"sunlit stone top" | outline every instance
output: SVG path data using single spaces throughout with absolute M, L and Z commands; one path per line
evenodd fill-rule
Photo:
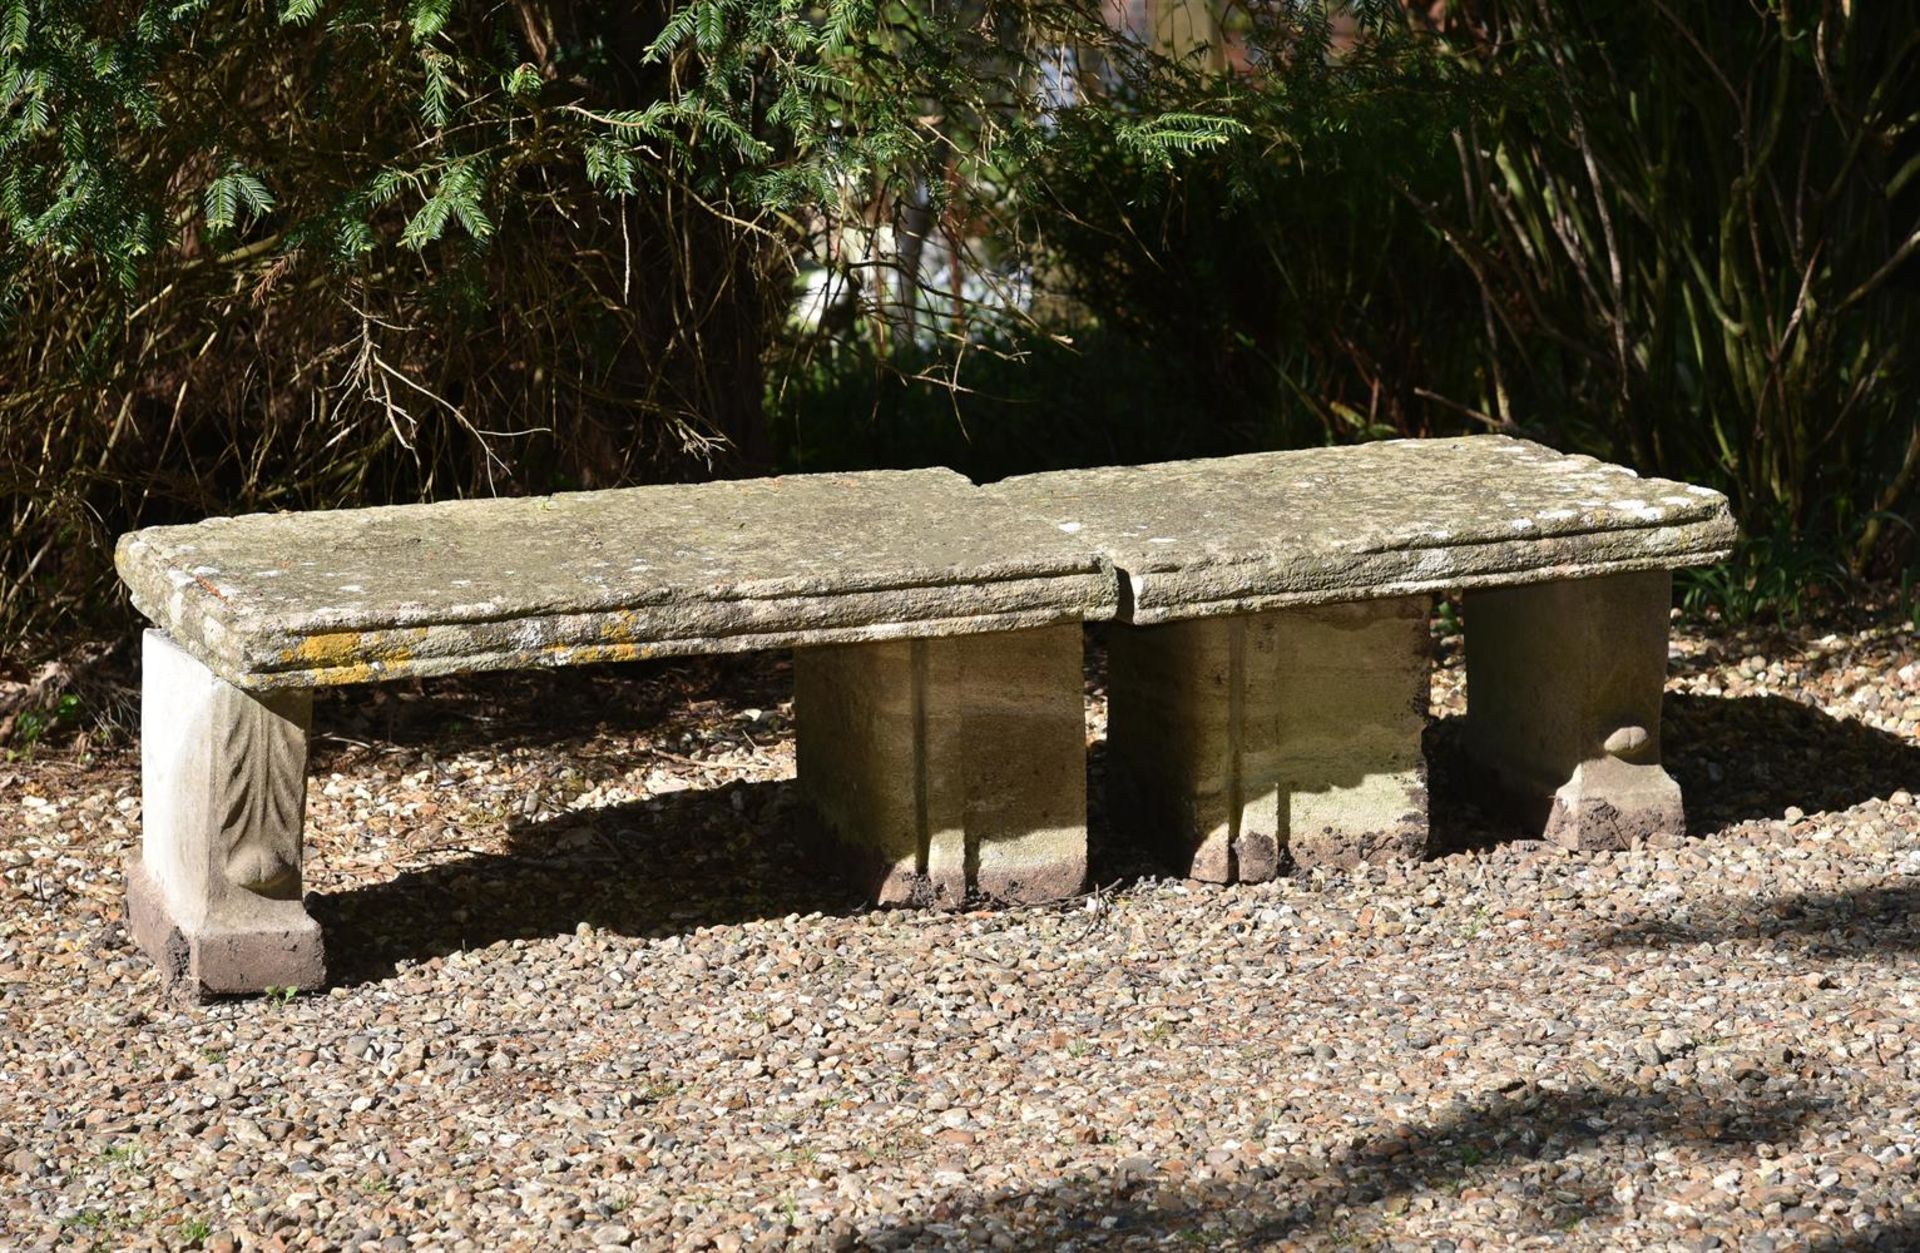
M 1011 629 L 1110 616 L 1116 595 L 1112 572 L 1090 546 L 988 498 L 951 470 L 920 470 L 798 476 L 327 512 L 249 515 L 138 531 L 120 538 L 115 560 L 139 610 L 228 680 L 250 688 L 315 685 L 411 675 Z
M 1120 619 L 1138 624 L 1428 591 L 1506 585 L 1708 563 L 1726 556 L 1737 534 L 1724 496 L 1706 488 L 1638 476 L 1628 469 L 1499 435 L 1437 440 L 1410 440 L 1138 466 L 1045 473 L 1008 479 L 987 489 L 994 498 L 1031 513 L 1106 555 L 1122 573 Z

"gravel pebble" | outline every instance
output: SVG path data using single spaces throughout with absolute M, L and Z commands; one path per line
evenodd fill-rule
M 1453 785 L 1449 758 L 1464 701 L 1458 637 L 1436 640 L 1433 859 L 1224 888 L 1165 878 L 1094 826 L 1096 891 L 1063 906 L 935 912 L 867 910 L 802 851 L 795 830 L 788 667 L 770 657 L 328 692 L 317 711 L 308 881 L 337 980 L 328 990 L 189 1007 L 168 1000 L 120 922 L 121 864 L 138 839 L 138 764 L 129 751 L 51 752 L 0 770 L 0 1247 L 273 1249 L 930 1248 L 1890 1249 L 1920 1246 L 1920 664 L 1911 620 L 1865 609 L 1852 621 L 1787 632 L 1676 632 L 1667 708 L 1669 762 L 1690 802 L 1688 835 L 1620 852 L 1579 853 L 1498 837 Z M 1095 668 L 1088 725 L 1097 773 L 1105 718 Z

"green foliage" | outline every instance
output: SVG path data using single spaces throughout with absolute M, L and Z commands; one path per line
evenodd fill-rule
M 1777 517 L 1768 533 L 1744 536 L 1731 559 L 1713 566 L 1676 571 L 1676 588 L 1681 609 L 1698 616 L 1712 615 L 1736 627 L 1768 619 L 1791 623 L 1799 623 L 1814 606 L 1844 598 L 1852 582 L 1841 545 L 1795 537 L 1786 519 Z
M 274 200 L 264 184 L 254 175 L 235 167 L 210 182 L 204 194 L 204 209 L 207 226 L 214 230 L 230 230 L 236 225 L 239 209 L 243 206 L 256 217 L 263 217 L 274 208 Z
M 871 0 L 650 0 L 639 7 L 538 0 L 489 7 L 456 0 L 0 0 L 0 515 L 0 632 L 103 597 L 113 534 L 134 525 L 214 513 L 616 483 L 768 464 L 763 399 L 772 397 L 780 454 L 802 466 L 942 460 L 978 472 L 1462 430 L 1513 430 L 1730 490 L 1754 536 L 1740 564 L 1690 586 L 1696 601 L 1773 606 L 1823 579 L 1841 545 L 1850 575 L 1889 569 L 1912 547 L 1920 448 L 1912 345 L 1919 341 L 1920 41 L 1910 6 L 1558 3 L 1449 6 L 1436 27 L 1389 0 L 1233 6 L 1234 47 L 1154 48 L 1106 25 L 1106 5 Z M 795 271 L 819 299 L 804 318 L 786 307 Z
M 1896 573 L 1914 552 L 1920 510 L 1920 128 L 1920 19 L 1910 7 L 1819 4 L 1804 11 L 1700 1 L 1676 6 L 1532 4 L 1453 8 L 1449 26 L 1429 32 L 1391 9 L 1361 16 L 1357 45 L 1336 49 L 1326 27 L 1285 6 L 1253 26 L 1246 43 L 1267 71 L 1256 78 L 1167 70 L 1141 87 L 1161 115 L 1222 118 L 1242 128 L 1164 168 L 1128 147 L 1141 123 L 1099 110 L 1061 120 L 1072 138 L 1036 155 L 1021 229 L 1039 243 L 1050 327 L 1204 385 L 1213 413 L 1167 408 L 1166 447 L 1251 447 L 1486 430 L 1507 431 L 1726 490 L 1752 537 L 1733 564 L 1688 584 L 1690 600 L 1737 616 L 1794 614 L 1865 575 Z M 1090 393 L 1061 390 L 1047 413 L 1058 430 L 1079 432 Z M 979 441 L 981 411 L 964 397 L 952 403 Z
M 1429 398 L 1450 392 L 1476 400 L 1480 373 L 1460 331 L 1474 322 L 1473 293 L 1456 275 L 1457 264 L 1394 187 L 1407 184 L 1441 196 L 1457 184 L 1448 135 L 1508 92 L 1449 63 L 1430 36 L 1388 6 L 1359 12 L 1352 47 L 1337 51 L 1320 11 L 1283 6 L 1258 16 L 1245 35 L 1250 55 L 1268 67 L 1258 80 L 1217 76 L 1186 65 L 1158 82 L 1169 116 L 1224 117 L 1217 141 L 1171 166 L 1136 149 L 1137 124 L 1095 110 L 1064 121 L 1074 137 L 1043 156 L 1022 224 L 1051 258 L 1041 280 L 1067 316 L 1101 329 L 1127 352 L 1151 356 L 1169 376 L 1204 381 L 1214 442 L 1231 450 L 1343 441 L 1453 429 L 1459 412 Z
M 927 350 L 887 354 L 879 331 L 863 323 L 846 342 L 830 344 L 771 381 L 774 450 L 779 465 L 801 471 L 945 465 L 984 482 L 1018 472 L 1226 453 L 1271 439 L 1258 425 L 1259 415 L 1223 415 L 1215 392 L 1196 388 L 1174 359 L 1139 353 L 1125 337 L 1093 327 L 1070 338 L 1017 330 L 977 342 L 957 367 Z
M 807 378 L 779 381 L 782 439 L 801 465 L 940 461 L 991 476 L 1044 465 L 1092 464 L 1451 430 L 1467 421 L 1445 394 L 1490 395 L 1471 340 L 1478 299 L 1457 261 L 1395 186 L 1443 196 L 1460 184 L 1449 134 L 1522 90 L 1462 65 L 1394 5 L 1356 5 L 1339 47 L 1329 10 L 1308 4 L 1262 7 L 1239 34 L 1241 52 L 1259 73 L 1219 75 L 1210 50 L 1142 62 L 1140 49 L 1102 49 L 1120 61 L 1113 89 L 1047 116 L 1048 136 L 1026 148 L 1001 201 L 1033 270 L 1035 325 L 957 326 L 944 321 L 906 347 L 886 319 L 870 316 L 854 324 L 863 348 L 815 354 Z M 943 354 L 945 335 L 965 335 L 970 354 Z
M 443 170 L 433 191 L 408 221 L 401 237 L 404 243 L 417 250 L 440 238 L 450 222 L 457 220 L 475 240 L 485 240 L 494 232 L 494 224 L 482 204 L 487 180 L 483 166 L 477 158 L 454 161 Z
M 106 609 L 113 536 L 133 525 L 220 513 L 605 483 L 701 470 L 725 445 L 749 446 L 759 429 L 759 364 L 770 323 L 758 276 L 782 259 L 751 223 L 699 207 L 670 171 L 641 161 L 618 200 L 596 190 L 585 157 L 618 129 L 595 119 L 672 93 L 665 69 L 635 71 L 665 8 L 625 12 L 618 22 L 566 8 L 491 9 L 449 1 L 295 0 L 265 11 L 242 0 L 100 6 L 75 0 L 0 0 L 0 527 L 0 636 L 6 639 L 77 604 Z
M 1220 148 L 1249 134 L 1250 128 L 1236 119 L 1174 111 L 1137 119 L 1123 117 L 1114 121 L 1112 135 L 1119 148 L 1131 155 L 1156 164 L 1168 171 L 1176 169 L 1174 158 Z
M 50 708 L 31 708 L 22 710 L 15 716 L 11 730 L 6 737 L 8 760 L 20 757 L 31 760 L 42 740 L 49 734 L 77 726 L 82 720 L 83 702 L 79 696 L 70 693 L 61 696 Z
M 1777 563 L 1782 580 L 1823 577 L 1794 554 L 1847 544 L 1851 572 L 1889 571 L 1911 544 L 1888 519 L 1915 516 L 1920 473 L 1920 91 L 1920 9 L 1823 0 L 1795 7 L 1700 0 L 1650 6 L 1621 0 L 1579 5 L 1534 0 L 1502 8 L 1483 55 L 1492 74 L 1527 68 L 1548 88 L 1533 107 L 1468 126 L 1460 148 L 1469 195 L 1426 210 L 1480 287 L 1491 325 L 1485 352 L 1500 375 L 1499 416 L 1649 470 L 1707 481 L 1728 491 L 1755 541 L 1746 562 Z
M 1902 571 L 1897 587 L 1897 596 L 1896 605 L 1899 612 L 1904 615 L 1911 629 L 1920 625 L 1920 572 L 1910 565 Z
M 911 320 L 926 301 L 874 246 L 908 211 L 959 222 L 1000 214 L 1021 166 L 1079 132 L 1043 105 L 1042 50 L 1080 46 L 1143 85 L 1170 72 L 1078 4 L 1030 0 L 1012 8 L 843 0 L 652 0 L 638 8 L 533 0 L 492 7 L 451 0 L 202 0 L 0 0 L 0 504 L 13 539 L 0 554 L 0 630 L 14 633 L 76 601 L 100 604 L 114 534 L 135 525 L 215 513 L 614 483 L 707 471 L 716 459 L 765 464 L 761 374 L 783 320 L 772 273 L 815 261 L 860 286 L 879 321 Z M 1134 157 L 1163 166 L 1238 135 L 1237 123 L 1186 105 L 1159 110 L 1146 90 L 1113 107 Z M 954 343 L 976 334 L 968 313 Z
M 111 258 L 123 283 L 137 282 L 140 259 L 187 243 L 178 209 L 180 174 L 209 162 L 222 172 L 204 181 L 204 219 L 213 228 L 234 228 L 242 209 L 263 218 L 277 206 L 273 183 L 299 180 L 320 151 L 363 145 L 330 171 L 328 204 L 290 203 L 285 241 L 297 246 L 322 214 L 377 232 L 378 210 L 396 198 L 414 202 L 401 239 L 417 249 L 457 222 L 477 241 L 493 233 L 489 203 L 510 194 L 491 174 L 574 164 L 603 185 L 631 195 L 638 170 L 657 188 L 679 179 L 736 215 L 802 211 L 839 203 L 849 182 L 921 169 L 937 154 L 964 162 L 963 180 L 992 176 L 1002 147 L 1029 148 L 1052 132 L 1034 103 L 1032 59 L 1042 41 L 1100 47 L 1117 36 L 1080 5 L 1032 0 L 1011 11 L 854 0 L 701 0 L 639 14 L 638 30 L 616 49 L 611 15 L 553 7 L 510 14 L 452 0 L 288 0 L 272 18 L 229 0 L 151 0 L 128 11 L 104 12 L 79 0 L 6 0 L 0 15 L 0 152 L 9 156 L 0 224 L 29 246 Z M 1157 162 L 1216 145 L 1245 129 L 1229 119 L 1184 110 L 1128 116 L 1116 132 L 1129 147 Z M 272 143 L 267 123 L 295 102 L 261 90 L 259 80 L 283 67 L 282 50 L 296 51 L 331 81 L 300 75 L 294 98 L 319 114 L 303 149 Z M 348 123 L 379 109 L 376 94 L 418 109 L 416 132 L 356 134 Z M 529 47 L 527 32 L 576 24 L 574 45 Z M 642 80 L 632 106 L 607 103 L 619 75 Z

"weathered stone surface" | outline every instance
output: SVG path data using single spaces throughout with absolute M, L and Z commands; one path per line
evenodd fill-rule
M 881 903 L 960 906 L 972 890 L 988 898 L 1023 901 L 1055 900 L 1080 891 L 1086 870 L 1085 753 L 1080 630 L 1065 625 L 995 634 L 806 648 L 795 652 L 795 705 L 799 783 L 823 829 L 851 858 Z
M 1116 597 L 1112 573 L 1090 547 L 990 499 L 949 470 L 801 476 L 343 511 L 216 518 L 188 526 L 151 528 L 122 537 L 115 559 L 139 609 L 223 678 L 248 689 L 309 686 L 412 675 L 1006 630 L 1109 617 Z
M 1416 596 L 1173 623 L 1112 632 L 1109 645 L 1108 773 L 1113 821 L 1132 837 L 1161 847 L 1175 865 L 1194 878 L 1223 882 L 1271 879 L 1286 861 L 1309 867 L 1420 858 L 1427 845 L 1426 771 L 1421 748 L 1429 676 L 1428 597 Z
M 1466 598 L 1467 743 L 1496 802 L 1535 834 L 1568 847 L 1620 849 L 1655 833 L 1683 834 L 1685 822 L 1680 789 L 1661 766 L 1661 700 L 1667 661 L 1671 573 L 1654 571 L 1472 593 Z
M 1138 624 L 1462 588 L 1489 587 L 1709 563 L 1726 555 L 1737 533 L 1723 496 L 1705 488 L 1639 477 L 1629 470 L 1505 437 L 1477 436 L 1457 439 L 1400 441 L 1142 466 L 1055 472 L 1008 479 L 986 490 L 1107 554 L 1123 575 L 1118 619 Z
M 302 907 L 301 859 L 311 695 L 303 691 L 250 694 L 222 680 L 158 632 L 149 630 L 144 639 L 142 716 L 142 849 L 128 867 L 130 930 L 172 984 L 194 994 L 258 991 L 270 986 L 316 987 L 325 981 L 321 931 Z

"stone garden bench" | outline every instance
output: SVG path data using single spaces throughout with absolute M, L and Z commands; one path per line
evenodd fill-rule
M 170 979 L 199 994 L 323 983 L 323 938 L 300 902 L 308 728 L 314 687 L 382 679 L 768 648 L 794 648 L 800 788 L 827 834 L 846 844 L 882 902 L 959 902 L 969 890 L 1020 901 L 1077 893 L 1086 874 L 1082 619 L 1110 617 L 1116 588 L 1111 570 L 1088 546 L 986 497 L 954 472 L 932 470 L 804 476 L 342 511 L 221 518 L 124 535 L 115 558 L 137 608 L 159 627 L 144 638 L 141 730 L 144 804 L 142 849 L 128 869 L 132 934 Z
M 947 470 L 821 475 L 346 511 L 222 518 L 123 536 L 116 559 L 136 605 L 156 626 L 143 645 L 143 847 L 128 869 L 130 928 L 170 979 L 202 993 L 322 983 L 322 936 L 301 905 L 302 822 L 312 688 L 377 679 L 793 647 L 799 788 L 824 833 L 846 849 L 882 903 L 1059 899 L 1081 889 L 1086 861 L 1081 622 L 1117 618 L 1109 643 L 1109 767 L 1116 827 L 1170 846 L 1189 874 L 1215 880 L 1268 878 L 1282 867 L 1421 855 L 1428 831 L 1421 735 L 1427 704 L 1429 594 L 1466 589 L 1470 747 L 1491 784 L 1550 839 L 1594 846 L 1683 825 L 1679 790 L 1658 764 L 1671 568 L 1720 559 L 1735 533 L 1721 496 L 1502 437 L 1481 436 L 1026 476 L 981 489 Z
M 1108 653 L 1110 810 L 1117 829 L 1165 846 L 1192 877 L 1220 881 L 1268 879 L 1286 858 L 1303 867 L 1421 855 L 1427 844 L 1426 774 L 1421 739 L 1428 706 L 1430 593 L 1466 591 L 1467 747 L 1491 799 L 1546 839 L 1581 847 L 1622 847 L 1635 835 L 1684 830 L 1680 791 L 1658 763 L 1672 569 L 1724 558 L 1737 534 L 1723 496 L 1708 489 L 1636 476 L 1632 471 L 1502 436 L 1410 441 L 1024 476 L 993 485 L 988 493 L 1095 547 L 1117 567 L 1122 586 Z

